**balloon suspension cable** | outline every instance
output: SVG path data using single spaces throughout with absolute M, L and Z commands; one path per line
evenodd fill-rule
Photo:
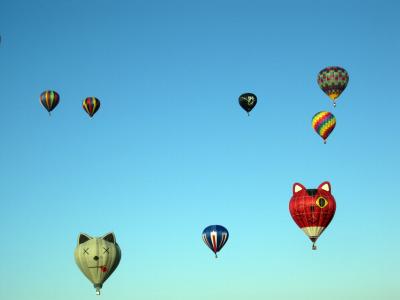
M 313 243 L 312 248 L 312 250 L 317 250 L 317 245 L 316 247 L 315 243 Z

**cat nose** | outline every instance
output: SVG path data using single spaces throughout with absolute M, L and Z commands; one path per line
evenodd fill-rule
M 95 261 L 99 260 L 99 257 L 98 256 L 94 256 L 93 258 Z

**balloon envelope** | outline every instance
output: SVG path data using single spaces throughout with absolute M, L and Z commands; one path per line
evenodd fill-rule
M 100 100 L 95 97 L 87 97 L 83 102 L 82 104 L 83 108 L 87 113 L 90 117 L 93 117 L 100 107 Z
M 202 237 L 205 244 L 214 252 L 216 257 L 217 257 L 217 252 L 219 252 L 223 247 L 226 243 L 229 237 L 229 235 L 228 230 L 224 227 L 220 225 L 210 225 L 203 230 Z
M 320 71 L 318 75 L 317 80 L 318 84 L 323 91 L 334 101 L 334 106 L 336 100 L 346 88 L 349 80 L 349 76 L 347 72 L 344 68 L 336 66 L 331 66 L 333 67 L 328 67 Z
M 108 233 L 102 237 L 96 238 L 91 237 L 85 234 L 80 234 L 78 238 L 78 244 L 74 253 L 76 263 L 82 272 L 93 284 L 96 289 L 96 293 L 100 295 L 100 290 L 105 282 L 118 266 L 121 258 L 121 251 L 116 241 L 113 233 Z
M 336 119 L 334 115 L 332 113 L 324 111 L 322 111 L 315 114 L 312 119 L 312 126 L 317 133 L 317 134 L 321 136 L 325 144 L 328 137 L 336 126 Z
M 58 105 L 60 98 L 58 93 L 57 92 L 48 90 L 49 91 L 44 91 L 40 96 L 40 102 L 45 108 L 49 113 Z
M 336 203 L 331 191 L 331 185 L 328 181 L 321 183 L 317 189 L 306 189 L 301 183 L 295 183 L 293 186 L 293 194 L 289 204 L 289 210 L 292 217 L 296 224 L 300 227 L 313 243 L 313 250 L 316 249 L 315 243 L 324 230 L 327 228 L 334 216 L 336 209 Z
M 256 106 L 257 102 L 257 97 L 255 94 L 251 93 L 245 93 L 239 96 L 239 103 L 242 108 L 248 113 Z

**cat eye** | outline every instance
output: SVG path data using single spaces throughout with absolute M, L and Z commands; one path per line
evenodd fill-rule
M 109 248 L 104 248 L 103 246 L 104 251 L 103 254 L 108 253 L 109 253 Z
M 84 250 L 84 254 L 90 255 L 89 254 L 88 252 L 89 248 L 85 248 Z
M 316 201 L 316 205 L 321 208 L 323 208 L 327 206 L 328 205 L 328 201 L 326 199 L 322 197 L 318 197 L 318 199 Z

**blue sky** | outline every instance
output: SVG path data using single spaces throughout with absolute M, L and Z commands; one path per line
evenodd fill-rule
M 28 1 L 1 1 L 0 8 L 0 120 L 2 143 L 0 149 L 0 192 L 2 237 L 0 279 L 0 298 L 14 300 L 39 299 L 95 299 L 94 289 L 75 264 L 73 254 L 79 232 L 97 236 L 113 230 L 123 253 L 120 266 L 104 285 L 102 299 L 278 299 L 350 299 L 355 300 L 396 299 L 400 294 L 398 279 L 400 241 L 398 216 L 399 122 L 398 76 L 400 45 L 398 34 L 400 5 L 394 1 Z M 291 219 L 288 208 L 294 181 L 313 189 L 328 179 L 338 205 L 334 220 L 318 241 L 318 251 L 313 251 L 307 238 Z M 349 72 L 350 82 L 335 108 L 316 83 L 316 75 L 323 67 L 339 64 Z M 201 239 L 202 229 L 212 223 L 228 227 L 230 238 L 217 261 Z M 325 146 L 311 127 L 311 117 L 320 110 L 332 111 L 337 119 L 337 125 Z M 48 89 L 56 90 L 62 97 L 51 118 L 39 103 L 40 93 Z M 249 118 L 238 104 L 238 95 L 248 91 L 258 95 L 258 103 Z M 87 117 L 80 104 L 87 96 L 99 97 L 102 106 L 93 119 Z

